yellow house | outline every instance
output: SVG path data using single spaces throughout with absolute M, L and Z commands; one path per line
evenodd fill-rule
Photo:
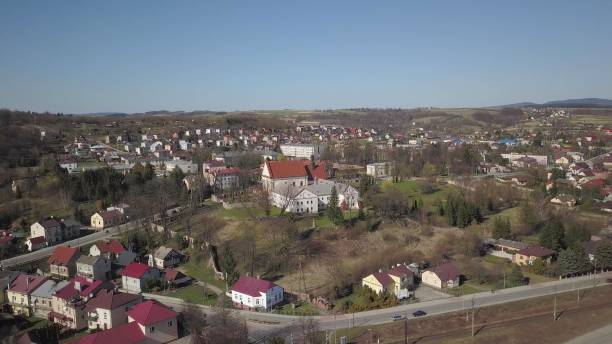
M 396 295 L 399 298 L 407 297 L 408 294 L 407 289 L 413 285 L 414 281 L 414 274 L 406 265 L 398 264 L 393 267 L 387 272 L 383 272 L 380 269 L 378 273 L 371 274 L 362 279 L 362 286 L 367 287 L 379 294 L 385 292 Z
M 13 310 L 13 314 L 18 314 L 28 316 L 30 316 L 34 313 L 31 305 L 31 294 L 39 287 L 49 279 L 47 277 L 35 275 L 31 275 L 23 273 L 18 276 L 12 281 L 7 289 L 7 297 L 9 304 Z

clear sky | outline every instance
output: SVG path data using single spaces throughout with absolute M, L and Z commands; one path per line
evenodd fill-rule
M 154 110 L 233 110 L 293 108 L 310 109 L 355 107 L 478 106 L 584 97 L 612 98 L 612 1 L 531 1 L 437 1 L 433 0 L 369 1 L 300 0 L 258 1 L 48 1 L 0 1 L 0 107 L 39 111 L 78 113 L 106 111 L 135 112 Z

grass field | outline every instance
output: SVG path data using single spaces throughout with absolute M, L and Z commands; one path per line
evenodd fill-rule
M 226 286 L 224 281 L 216 279 L 214 275 L 214 271 L 204 262 L 199 262 L 199 263 L 194 260 L 189 261 L 181 266 L 185 271 L 187 275 L 200 281 L 208 283 L 217 287 L 224 290 Z
M 206 291 L 204 287 L 197 285 L 193 285 L 185 287 L 175 290 L 175 291 L 164 294 L 164 296 L 175 297 L 183 300 L 187 302 L 206 305 L 216 305 L 218 301 L 218 296 L 210 291 Z

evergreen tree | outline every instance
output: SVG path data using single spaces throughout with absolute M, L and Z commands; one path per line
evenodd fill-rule
M 171 180 L 176 184 L 174 185 L 181 185 L 182 182 L 185 177 L 185 175 L 181 169 L 177 166 L 174 170 L 171 171 L 169 177 L 170 175 Z
M 514 287 L 522 285 L 526 284 L 525 283 L 525 278 L 520 267 L 519 266 L 515 264 L 512 269 L 510 273 L 506 278 L 506 287 L 511 288 L 509 287 Z
M 595 256 L 595 263 L 597 269 L 608 269 L 612 268 L 612 241 L 607 240 L 599 243 L 596 249 Z
M 153 166 L 148 162 L 147 162 L 144 168 L 143 177 L 144 181 L 151 180 L 155 177 L 155 174 Z
M 229 288 L 238 280 L 240 276 L 237 270 L 237 264 L 233 254 L 231 250 L 228 246 L 225 246 L 223 253 L 223 261 L 222 267 L 226 277 L 226 283 Z
M 541 246 L 557 251 L 558 251 L 564 247 L 564 230 L 562 225 L 556 221 L 548 222 L 542 229 L 539 236 L 539 242 Z
M 342 223 L 343 219 L 343 215 L 341 210 L 338 205 L 339 199 L 336 187 L 333 185 L 331 192 L 328 207 L 326 211 L 327 215 L 331 222 L 337 225 L 338 224 Z
M 564 275 L 570 275 L 584 272 L 589 271 L 591 267 L 587 254 L 582 246 L 574 246 L 560 252 L 558 260 L 561 272 Z
M 511 233 L 511 224 L 508 218 L 497 216 L 494 219 L 492 234 L 493 239 L 510 239 L 512 234 Z
M 546 265 L 542 259 L 540 258 L 536 258 L 532 264 L 530 268 L 530 269 L 533 273 L 541 275 L 545 273 L 546 271 Z

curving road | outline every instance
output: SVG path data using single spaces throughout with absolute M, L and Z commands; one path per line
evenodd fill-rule
M 612 271 L 600 274 L 555 281 L 533 285 L 505 289 L 494 292 L 485 292 L 457 297 L 397 306 L 395 307 L 350 314 L 319 316 L 312 317 L 318 324 L 319 330 L 330 330 L 360 326 L 369 326 L 392 322 L 392 316 L 397 315 L 404 317 L 413 318 L 412 313 L 418 310 L 426 311 L 427 316 L 466 310 L 472 307 L 483 307 L 560 293 L 580 290 L 581 294 L 587 293 L 590 288 L 607 284 L 606 280 L 612 277 Z M 255 341 L 270 336 L 276 335 L 288 337 L 304 317 L 284 315 L 269 313 L 233 310 L 237 314 L 248 322 L 250 334 Z M 150 294 L 146 294 L 145 297 L 155 299 L 178 310 L 182 310 L 188 304 L 179 299 Z M 211 313 L 217 310 L 207 306 L 198 306 L 204 313 Z
M 89 245 L 99 240 L 107 239 L 116 234 L 126 231 L 132 230 L 137 227 L 135 222 L 130 222 L 125 224 L 107 228 L 103 230 L 75 239 L 58 244 L 64 246 L 77 247 Z M 0 261 L 0 266 L 3 268 L 8 268 L 29 263 L 49 257 L 52 253 L 55 246 L 51 246 L 33 252 L 6 259 Z

